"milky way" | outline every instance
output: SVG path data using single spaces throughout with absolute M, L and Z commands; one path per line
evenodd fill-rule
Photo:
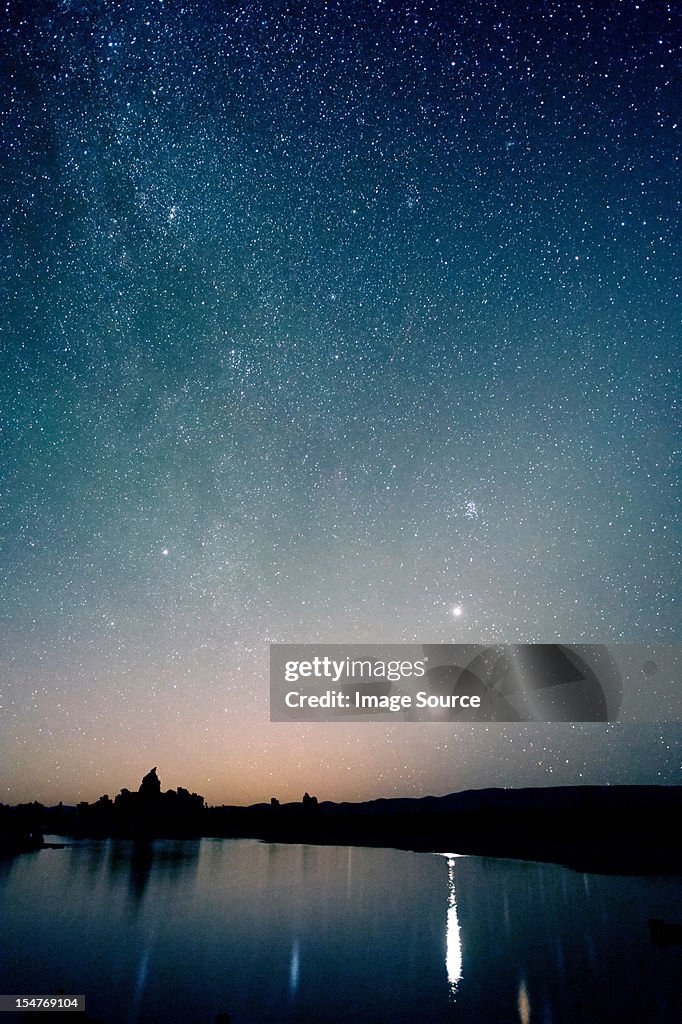
M 3 487 L 2 799 L 73 800 L 132 785 L 155 763 L 165 785 L 188 785 L 215 801 L 298 797 L 304 788 L 334 798 L 441 792 L 480 785 L 677 780 L 679 726 L 276 725 L 268 722 L 268 641 L 673 641 L 677 638 L 674 443 L 678 323 L 679 65 L 672 5 L 641 2 L 358 3 L 60 2 L 10 5 L 3 31 L 2 347 Z

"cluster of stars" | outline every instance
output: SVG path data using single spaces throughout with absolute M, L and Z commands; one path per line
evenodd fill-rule
M 385 782 L 400 792 L 449 789 L 515 777 L 526 755 L 487 733 L 468 734 L 434 754 L 429 730 L 414 726 L 408 749 L 429 768 L 399 766 L 388 726 L 334 732 L 270 726 L 267 716 L 267 641 L 673 641 L 677 631 L 673 403 L 675 397 L 677 125 L 672 9 L 623 2 L 599 10 L 573 4 L 324 3 L 294 8 L 257 2 L 232 8 L 133 2 L 12 10 L 2 33 L 7 62 L 3 159 L 9 184 L 3 203 L 5 505 L 5 684 L 2 731 L 17 769 L 9 788 L 73 768 L 72 787 L 103 761 L 112 776 L 166 760 L 199 792 L 210 775 L 216 799 L 261 798 L 290 752 L 302 749 L 309 787 L 324 776 L 330 796 L 382 795 Z M 670 777 L 667 757 L 653 740 L 641 777 Z M 587 729 L 571 736 L 585 778 L 596 739 Z M 632 746 L 613 732 L 614 781 Z M 573 769 L 557 762 L 554 779 L 574 779 Z M 344 771 L 342 791 L 332 785 L 333 765 Z M 244 783 L 242 764 L 257 765 Z

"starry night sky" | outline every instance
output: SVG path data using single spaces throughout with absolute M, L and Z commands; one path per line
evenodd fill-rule
M 361 2 L 36 0 L 9 4 L 2 28 L 2 421 L 3 441 L 0 800 L 74 801 L 132 786 L 156 763 L 164 787 L 185 785 L 217 803 L 299 798 L 304 789 L 332 799 L 437 793 L 487 785 L 679 781 L 679 726 L 272 724 L 268 721 L 267 642 L 535 640 L 674 642 L 678 638 L 675 462 L 678 322 L 679 63 L 672 4 L 645 2 Z

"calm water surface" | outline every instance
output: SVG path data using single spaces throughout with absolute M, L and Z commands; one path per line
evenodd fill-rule
M 648 918 L 682 921 L 680 879 L 585 875 L 557 866 L 472 857 L 451 857 L 377 849 L 264 844 L 253 841 L 203 840 L 199 842 L 159 841 L 146 847 L 115 841 L 78 843 L 61 850 L 46 850 L 0 863 L 0 992 L 85 993 L 89 1013 L 109 1024 L 147 1022 L 211 1024 L 218 1013 L 229 1013 L 234 1024 L 269 1022 L 373 1022 L 493 1022 L 497 1024 L 584 1024 L 588 1022 L 679 1022 L 682 1018 L 682 946 L 656 947 L 649 937 Z

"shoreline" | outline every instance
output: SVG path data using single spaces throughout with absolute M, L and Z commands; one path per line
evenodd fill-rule
M 473 790 L 439 797 L 381 799 L 363 803 L 320 802 L 306 793 L 301 802 L 209 807 L 195 793 L 179 800 L 176 792 L 132 793 L 126 791 L 114 802 L 105 797 L 93 804 L 47 808 L 29 804 L 35 818 L 30 829 L 32 848 L 37 834 L 82 839 L 123 839 L 146 843 L 159 839 L 255 839 L 263 842 L 388 848 L 443 854 L 456 850 L 459 854 L 563 864 L 577 870 L 624 874 L 682 874 L 682 841 L 675 826 L 682 816 L 682 787 L 626 786 Z

